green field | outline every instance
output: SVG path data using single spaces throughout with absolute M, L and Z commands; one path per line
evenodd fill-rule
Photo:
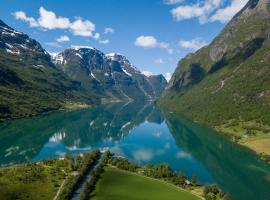
M 200 198 L 188 192 L 177 187 L 159 180 L 154 179 L 138 175 L 115 168 L 109 167 L 103 175 L 101 179 L 98 183 L 95 191 L 93 195 L 93 199 L 98 200 L 144 200 L 165 200 L 174 200 L 178 199 L 185 200 L 196 200 Z
M 70 165 L 71 163 L 67 160 L 61 160 L 53 159 L 55 160 L 50 160 L 36 163 L 17 165 L 10 167 L 0 169 L 0 200 L 16 200 L 14 199 L 22 200 L 45 200 L 52 199 L 56 195 L 57 191 L 65 178 L 65 171 L 67 174 L 70 170 Z

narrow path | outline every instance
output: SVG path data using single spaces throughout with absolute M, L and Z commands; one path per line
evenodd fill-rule
M 53 200 L 57 200 L 58 197 L 60 193 L 61 192 L 64 185 L 67 179 L 67 175 L 65 171 L 64 170 L 65 176 L 66 174 L 65 178 L 61 184 L 55 196 L 54 196 Z
M 88 171 L 86 175 L 83 178 L 79 184 L 77 189 L 73 192 L 71 199 L 72 200 L 80 200 L 80 196 L 86 184 L 91 177 L 91 172 L 96 168 L 100 161 L 102 156 L 92 165 L 92 166 Z

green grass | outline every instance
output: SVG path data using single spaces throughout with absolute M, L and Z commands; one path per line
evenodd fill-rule
M 14 166 L 0 169 L 0 200 L 13 200 L 17 199 L 24 200 L 44 200 L 53 199 L 58 189 L 65 178 L 64 170 L 67 174 L 70 169 L 70 162 L 66 160 L 49 160 L 44 162 L 28 164 Z
M 138 175 L 115 168 L 109 166 L 106 171 L 103 175 L 101 179 L 98 183 L 95 190 L 93 199 L 98 200 L 144 200 L 165 200 L 163 199 L 170 200 L 180 199 L 185 200 L 196 200 L 200 198 L 188 192 L 170 184 L 162 181 Z

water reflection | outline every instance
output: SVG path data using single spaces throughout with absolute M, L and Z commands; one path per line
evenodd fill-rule
M 140 124 L 146 121 L 157 123 L 162 123 L 163 119 L 161 112 L 157 108 L 153 106 L 152 102 L 131 102 L 127 104 L 113 104 L 105 106 L 101 106 L 89 109 L 69 112 L 59 112 L 42 116 L 27 119 L 17 120 L 7 123 L 0 124 L 0 164 L 10 164 L 16 162 L 26 162 L 35 159 L 39 159 L 38 154 L 43 153 L 44 146 L 53 148 L 57 146 L 58 149 L 54 149 L 55 153 L 54 153 L 49 151 L 47 156 L 52 158 L 54 154 L 59 156 L 67 151 L 88 150 L 103 143 L 119 141 L 131 132 L 136 127 Z M 43 160 L 46 156 L 44 157 L 39 157 Z
M 203 164 L 208 170 L 218 185 L 225 191 L 227 191 L 233 194 L 234 199 L 248 199 L 253 200 L 255 199 L 270 200 L 270 182 L 268 178 L 270 175 L 270 165 L 259 159 L 254 153 L 249 150 L 229 141 L 223 136 L 206 127 L 194 123 L 182 117 L 177 117 L 169 113 L 165 114 L 168 126 L 178 146 L 182 148 L 185 151 L 190 153 L 195 158 L 203 163 Z
M 270 166 L 258 159 L 254 153 L 236 144 L 230 142 L 226 138 L 210 129 L 192 122 L 182 117 L 176 116 L 169 112 L 164 111 L 164 115 L 152 102 L 131 102 L 127 104 L 121 103 L 95 107 L 89 109 L 67 112 L 59 112 L 33 118 L 17 120 L 12 122 L 0 124 L 0 164 L 3 165 L 14 163 L 40 160 L 62 156 L 66 154 L 75 154 L 98 148 L 108 148 L 119 155 L 124 156 L 140 164 L 151 163 L 169 163 L 172 168 L 177 171 L 181 170 L 185 172 L 188 176 L 197 175 L 200 182 L 205 183 L 217 183 L 223 190 L 231 193 L 235 199 L 260 199 L 269 200 L 270 176 Z

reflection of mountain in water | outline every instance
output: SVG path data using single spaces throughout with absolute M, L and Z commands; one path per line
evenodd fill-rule
M 146 120 L 151 120 L 157 123 L 161 123 L 163 120 L 161 112 L 150 102 L 145 102 L 144 104 L 137 102 L 131 102 L 127 104 L 115 104 L 104 107 L 100 107 L 92 109 L 85 113 L 79 116 L 74 120 L 62 127 L 62 130 L 64 130 L 66 137 L 62 138 L 62 143 L 69 147 L 73 147 L 82 148 L 91 146 L 95 146 L 97 143 L 107 141 L 118 141 L 127 135 L 136 127 Z
M 260 199 L 265 200 L 270 199 L 269 195 L 270 181 L 270 166 L 258 159 L 254 153 L 236 144 L 229 141 L 223 136 L 205 127 L 201 126 L 183 118 L 177 117 L 172 114 L 165 114 L 167 124 L 178 146 L 184 149 L 183 150 L 192 154 L 197 159 L 201 161 L 208 170 L 217 183 L 223 190 L 231 193 L 235 199 L 242 199 L 249 200 Z M 254 191 L 258 191 L 255 194 Z
M 0 124 L 0 164 L 7 164 L 13 162 L 23 162 L 28 161 L 37 155 L 45 144 L 49 141 L 60 142 L 69 148 L 82 148 L 94 146 L 98 143 L 106 140 L 111 141 L 117 141 L 129 134 L 131 130 L 138 126 L 140 124 L 145 121 L 149 121 L 157 123 L 162 123 L 163 119 L 162 115 L 158 108 L 155 107 L 152 102 L 131 102 L 127 104 L 119 103 L 96 107 L 88 109 L 66 112 L 61 112 L 25 119 L 17 120 L 10 122 Z

